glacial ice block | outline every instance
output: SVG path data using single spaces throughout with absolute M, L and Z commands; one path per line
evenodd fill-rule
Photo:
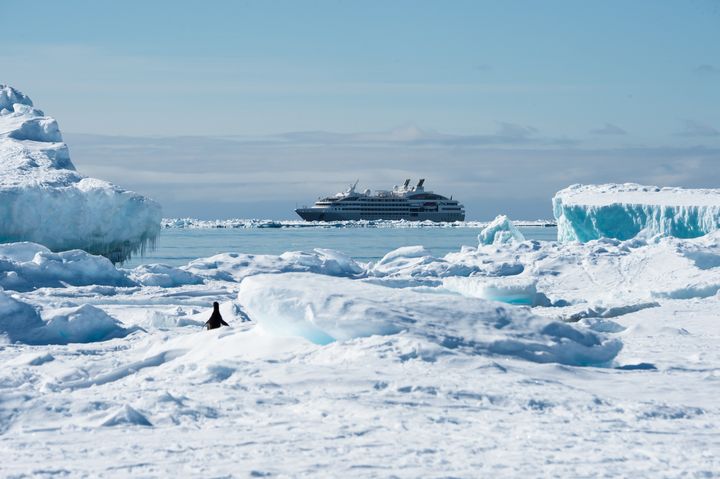
M 122 261 L 153 242 L 160 230 L 161 212 L 160 206 L 152 200 L 102 180 L 85 177 L 76 171 L 56 121 L 36 108 L 27 96 L 9 86 L 0 85 L 0 242 L 30 241 L 40 243 L 55 251 L 82 249 L 94 254 L 101 254 L 115 261 Z
M 500 244 L 516 241 L 520 242 L 526 240 L 522 234 L 513 224 L 507 216 L 503 215 L 498 215 L 495 219 L 482 230 L 478 236 L 478 241 L 480 245 Z
M 647 235 L 662 235 L 683 238 L 699 237 L 720 228 L 720 189 L 690 189 L 649 186 L 627 183 L 625 184 L 573 185 L 556 193 L 552 201 L 558 229 L 558 240 L 562 242 L 576 241 L 585 242 L 603 237 L 625 240 L 635 237 L 642 232 Z

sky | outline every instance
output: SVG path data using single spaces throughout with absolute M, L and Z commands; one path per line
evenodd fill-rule
M 293 209 L 359 180 L 362 188 L 385 189 L 408 178 L 426 178 L 427 187 L 463 201 L 470 219 L 490 219 L 500 212 L 519 219 L 551 217 L 550 199 L 557 190 L 573 183 L 636 182 L 665 186 L 716 187 L 720 181 L 720 0 L 644 1 L 344 1 L 34 1 L 0 0 L 4 20 L 0 29 L 0 81 L 27 93 L 39 108 L 57 119 L 77 169 L 160 200 L 166 216 L 293 218 Z

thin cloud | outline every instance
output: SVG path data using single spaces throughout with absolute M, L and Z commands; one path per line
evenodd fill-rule
M 499 128 L 497 134 L 499 137 L 519 139 L 524 139 L 528 138 L 532 136 L 539 131 L 534 127 L 504 122 L 499 122 Z
M 720 136 L 720 131 L 710 125 L 692 120 L 685 120 L 683 129 L 678 133 L 679 136 L 692 137 L 715 137 Z
M 577 144 L 576 140 L 565 138 L 555 138 L 538 136 L 539 130 L 531 126 L 517 124 L 505 122 L 499 122 L 495 133 L 465 135 L 441 133 L 431 129 L 425 129 L 412 124 L 405 125 L 386 131 L 351 133 L 339 133 L 320 131 L 289 132 L 265 137 L 235 137 L 241 141 L 282 144 L 292 143 L 302 145 L 313 145 L 317 144 L 334 145 L 357 145 L 448 146 L 512 146 L 533 144 L 534 145 L 564 145 Z
M 720 68 L 717 67 L 713 65 L 707 64 L 702 64 L 695 68 L 694 72 L 701 75 L 714 75 L 720 73 Z
M 626 135 L 627 131 L 618 126 L 610 123 L 606 123 L 602 128 L 591 130 L 590 133 L 598 135 Z

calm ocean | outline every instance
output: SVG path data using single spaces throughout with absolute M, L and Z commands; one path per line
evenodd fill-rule
M 359 261 L 373 261 L 379 259 L 388 252 L 401 246 L 420 245 L 426 247 L 434 256 L 441 256 L 452 251 L 458 251 L 462 245 L 477 246 L 477 236 L 482 228 L 339 228 L 205 228 L 201 229 L 179 228 L 164 228 L 158 239 L 155 250 L 147 252 L 144 257 L 136 257 L 121 266 L 125 268 L 131 268 L 141 264 L 160 263 L 176 266 L 187 264 L 191 260 L 226 252 L 236 252 L 258 254 L 280 254 L 287 251 L 310 251 L 315 248 L 328 248 L 343 252 Z M 557 231 L 556 227 L 519 227 L 526 239 L 556 240 Z

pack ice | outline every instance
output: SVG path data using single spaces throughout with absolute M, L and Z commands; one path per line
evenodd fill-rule
M 624 184 L 573 185 L 556 193 L 552 200 L 554 215 L 557 221 L 559 241 L 577 241 L 584 242 L 601 238 L 630 239 L 641 233 L 650 236 L 659 234 L 684 238 L 698 237 L 720 228 L 720 189 L 687 189 L 672 187 L 643 186 L 631 183 Z
M 605 238 L 584 243 L 524 240 L 515 237 L 502 217 L 475 244 L 440 257 L 421 246 L 405 246 L 368 265 L 328 249 L 269 256 L 227 252 L 181 266 L 145 265 L 132 269 L 116 268 L 108 259 L 77 250 L 55 253 L 32 242 L 0 246 L 0 384 L 0 446 L 6 453 L 0 469 L 8 477 L 88 476 L 293 477 L 597 477 L 716 477 L 719 469 L 716 452 L 720 447 L 720 357 L 717 317 L 720 302 L 720 231 L 692 239 L 656 236 L 622 240 Z M 230 326 L 211 331 L 202 330 L 214 300 Z
M 152 200 L 102 180 L 86 177 L 78 173 L 71 161 L 67 145 L 64 143 L 56 120 L 34 107 L 30 98 L 10 86 L 0 85 L 0 242 L 29 241 L 40 243 L 55 251 L 67 250 L 77 248 L 109 257 L 112 261 L 122 261 L 155 240 L 160 228 L 161 213 L 160 206 Z

